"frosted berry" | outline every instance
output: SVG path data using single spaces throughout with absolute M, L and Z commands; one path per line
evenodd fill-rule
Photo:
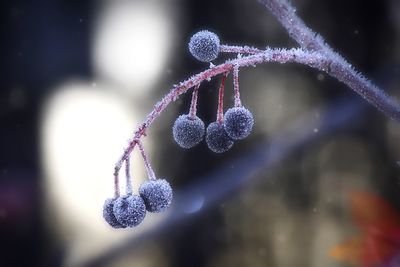
M 230 149 L 233 145 L 234 143 L 232 139 L 228 136 L 224 128 L 223 124 L 219 124 L 218 122 L 213 122 L 207 127 L 206 136 L 206 141 L 208 146 L 210 150 L 216 153 L 221 153 L 225 152 Z
M 224 124 L 225 130 L 229 136 L 231 138 L 235 140 L 240 140 L 245 138 L 251 133 L 254 122 L 253 116 L 250 111 L 243 107 L 235 107 L 227 110 L 224 116 Z
M 115 200 L 113 208 L 113 212 L 117 221 L 122 225 L 126 227 L 134 227 L 140 224 L 144 219 L 146 214 L 146 210 L 145 205 L 141 197 L 136 195 L 125 195 L 127 196 L 120 197 Z
M 107 199 L 104 204 L 103 209 L 103 216 L 105 220 L 108 224 L 114 228 L 125 228 L 125 226 L 119 223 L 115 217 L 114 213 L 113 212 L 113 208 L 115 199 Z
M 156 179 L 158 180 L 147 181 L 142 184 L 139 189 L 139 193 L 144 201 L 147 211 L 157 213 L 165 211 L 170 205 L 172 201 L 173 195 L 172 189 L 169 183 L 164 179 Z
M 176 143 L 183 148 L 188 149 L 193 147 L 202 141 L 204 135 L 205 127 L 203 122 L 200 118 L 196 117 L 192 118 L 188 115 L 180 115 L 176 120 L 173 126 L 173 136 Z
M 192 36 L 189 42 L 189 50 L 192 55 L 198 60 L 204 62 L 209 62 L 217 58 L 220 50 L 220 41 L 218 36 L 214 33 L 206 30 L 203 30 L 198 32 Z

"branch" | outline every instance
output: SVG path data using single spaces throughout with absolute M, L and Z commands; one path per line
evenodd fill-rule
M 160 100 L 146 118 L 134 135 L 134 138 L 129 142 L 127 147 L 118 161 L 115 166 L 115 173 L 114 171 L 115 180 L 118 180 L 118 174 L 123 162 L 125 161 L 140 139 L 145 133 L 148 128 L 170 103 L 178 99 L 181 94 L 185 93 L 190 89 L 203 81 L 208 80 L 219 74 L 231 72 L 235 67 L 240 68 L 252 66 L 262 63 L 271 62 L 286 63 L 293 62 L 306 65 L 328 73 L 334 77 L 343 77 L 341 69 L 336 67 L 334 63 L 318 52 L 311 52 L 300 49 L 273 49 L 269 48 L 260 53 L 239 58 L 227 61 L 219 65 L 214 66 L 202 72 L 197 74 L 175 86 L 171 89 L 169 93 Z M 351 83 L 353 81 L 348 79 L 342 81 L 347 84 L 347 82 Z M 328 66 L 334 66 L 333 68 Z
M 234 71 L 234 77 L 237 76 L 239 68 L 254 66 L 261 63 L 270 62 L 288 63 L 293 62 L 306 65 L 324 72 L 344 83 L 391 119 L 400 121 L 400 107 L 397 102 L 355 70 L 347 61 L 326 44 L 322 37 L 311 30 L 305 24 L 296 14 L 295 8 L 289 4 L 288 0 L 258 0 L 268 8 L 284 27 L 292 38 L 298 42 L 302 49 L 274 49 L 268 48 L 264 50 L 246 46 L 237 46 L 221 45 L 219 52 L 232 53 L 247 54 L 247 56 L 242 57 L 238 55 L 238 58 L 226 61 L 219 65 L 210 64 L 209 69 L 197 74 L 173 87 L 155 106 L 135 133 L 114 168 L 114 174 L 115 196 L 119 196 L 118 174 L 122 166 L 123 162 L 127 160 L 130 154 L 138 143 L 142 152 L 140 140 L 142 136 L 146 135 L 146 132 L 149 127 L 170 103 L 175 101 L 179 96 L 195 86 L 199 86 L 202 81 L 209 80 L 217 75 Z M 155 178 L 150 165 L 145 165 L 150 167 L 149 175 L 151 180 Z M 235 84 L 238 90 L 238 82 L 236 79 Z
M 305 24 L 296 14 L 296 9 L 286 0 L 258 0 L 265 5 L 278 20 L 294 40 L 304 49 L 308 51 L 317 51 L 326 56 L 326 60 L 330 62 L 327 69 L 323 70 L 333 77 L 344 83 L 391 119 L 395 120 L 400 122 L 400 107 L 397 101 L 388 95 L 381 89 L 364 77 L 361 73 L 357 71 L 341 56 L 335 52 L 324 40 L 320 35 L 314 32 L 309 28 Z

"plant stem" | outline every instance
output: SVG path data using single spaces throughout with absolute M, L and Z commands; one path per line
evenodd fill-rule
M 234 106 L 236 107 L 240 107 L 242 106 L 240 97 L 239 82 L 239 68 L 238 66 L 234 66 L 233 71 L 233 78 L 234 96 Z
M 293 39 L 298 42 L 302 49 L 271 49 L 261 50 L 256 48 L 224 45 L 220 45 L 220 52 L 251 54 L 247 56 L 229 60 L 217 66 L 211 65 L 209 69 L 197 74 L 173 87 L 155 106 L 134 134 L 114 168 L 115 197 L 119 196 L 119 187 L 118 174 L 124 161 L 126 161 L 137 144 L 143 156 L 150 180 L 156 178 L 140 141 L 141 137 L 146 135 L 146 130 L 160 115 L 167 106 L 181 95 L 202 82 L 222 73 L 224 74 L 221 84 L 223 87 L 227 73 L 233 70 L 234 74 L 235 106 L 240 105 L 240 99 L 238 77 L 238 68 L 253 66 L 261 63 L 270 62 L 286 63 L 293 62 L 306 65 L 324 72 L 337 79 L 345 84 L 390 118 L 400 122 L 400 107 L 397 102 L 355 70 L 347 61 L 326 44 L 322 37 L 314 32 L 297 16 L 295 8 L 286 0 L 258 0 L 272 12 Z M 195 114 L 198 87 L 193 94 L 190 115 Z M 221 121 L 222 107 L 222 101 L 219 100 L 217 121 Z M 220 87 L 219 99 L 224 96 Z
M 118 173 L 123 163 L 132 151 L 136 144 L 145 133 L 148 128 L 170 103 L 176 100 L 181 94 L 185 93 L 191 88 L 205 80 L 208 80 L 217 75 L 232 71 L 234 67 L 240 68 L 252 66 L 262 63 L 270 62 L 287 63 L 293 62 L 306 65 L 319 70 L 324 71 L 331 76 L 336 78 L 351 88 L 373 105 L 377 107 L 387 116 L 395 120 L 400 121 L 400 108 L 398 104 L 381 90 L 374 86 L 365 79 L 360 79 L 361 76 L 353 70 L 343 66 L 343 62 L 331 57 L 327 57 L 324 53 L 308 51 L 301 49 L 273 49 L 269 48 L 259 53 L 235 59 L 229 60 L 219 65 L 214 66 L 204 71 L 197 74 L 173 87 L 168 94 L 161 99 L 155 106 L 135 133 L 133 139 L 129 142 L 127 147 L 116 164 L 114 170 L 115 181 L 118 179 Z
M 191 105 L 190 107 L 189 116 L 191 119 L 195 119 L 197 111 L 197 106 L 198 92 L 200 85 L 199 83 L 198 85 L 196 85 L 192 93 Z
M 126 193 L 127 195 L 131 195 L 132 193 L 132 182 L 130 170 L 130 157 L 129 155 L 125 161 L 125 165 L 126 183 Z
M 148 176 L 149 180 L 156 180 L 156 177 L 151 165 L 145 152 L 142 144 L 141 141 L 138 141 L 137 143 L 142 156 L 144 161 Z
M 220 124 L 224 123 L 223 122 L 223 116 L 224 116 L 223 112 L 224 98 L 224 94 L 225 82 L 227 77 L 229 73 L 224 73 L 222 77 L 221 82 L 219 89 L 218 95 L 218 99 L 217 118 L 217 122 Z

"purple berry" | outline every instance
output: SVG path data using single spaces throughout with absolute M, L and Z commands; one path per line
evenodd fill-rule
M 180 115 L 176 120 L 173 127 L 173 136 L 176 143 L 183 148 L 188 149 L 193 147 L 202 141 L 204 135 L 205 127 L 203 122 L 200 118 L 196 117 L 192 118 L 188 115 Z
M 115 217 L 114 213 L 113 212 L 113 208 L 115 199 L 107 199 L 104 204 L 103 209 L 103 216 L 105 220 L 108 224 L 114 228 L 125 228 L 125 226 L 119 223 Z
M 229 136 L 231 138 L 235 140 L 240 140 L 245 138 L 251 133 L 254 122 L 253 116 L 250 111 L 243 107 L 235 107 L 227 110 L 224 116 L 224 124 L 225 130 Z
M 164 179 L 158 179 L 156 180 L 146 181 L 140 186 L 139 191 L 140 195 L 143 199 L 146 206 L 147 211 L 157 213 L 165 211 L 170 205 L 172 201 L 173 196 L 173 192 L 171 187 L 169 183 Z
M 218 36 L 214 33 L 206 30 L 203 30 L 198 32 L 192 36 L 189 42 L 189 50 L 192 55 L 198 60 L 204 62 L 209 62 L 217 58 L 220 50 L 220 41 Z
M 230 149 L 233 145 L 234 143 L 232 139 L 228 136 L 224 128 L 223 124 L 219 124 L 218 122 L 213 122 L 207 127 L 206 140 L 208 146 L 210 150 L 216 153 L 221 153 L 225 152 Z
M 113 212 L 117 221 L 122 225 L 126 227 L 134 227 L 138 225 L 142 222 L 145 217 L 146 213 L 146 208 L 144 203 L 141 197 L 136 195 L 125 195 L 127 196 L 120 197 L 115 200 L 113 208 Z

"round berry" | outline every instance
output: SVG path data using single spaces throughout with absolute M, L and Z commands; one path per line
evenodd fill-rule
M 141 197 L 136 195 L 125 195 L 127 196 L 120 197 L 115 200 L 113 208 L 113 212 L 117 221 L 122 225 L 126 227 L 134 227 L 140 224 L 144 219 L 146 214 L 146 210 L 145 205 Z
M 209 149 L 216 153 L 221 153 L 225 152 L 230 149 L 233 145 L 235 143 L 231 139 L 227 134 L 224 128 L 223 124 L 219 124 L 218 122 L 213 122 L 207 127 L 206 140 Z
M 139 194 L 143 199 L 146 206 L 147 211 L 157 213 L 165 211 L 170 205 L 172 201 L 173 195 L 172 189 L 169 183 L 164 179 L 156 179 L 158 180 L 147 181 L 142 184 L 139 189 Z
M 113 212 L 113 208 L 115 199 L 107 199 L 104 204 L 103 209 L 103 216 L 105 220 L 108 224 L 114 228 L 125 228 L 125 226 L 119 223 L 115 217 L 114 213 Z
M 173 136 L 176 143 L 183 148 L 188 149 L 193 147 L 202 141 L 204 135 L 205 127 L 203 122 L 200 118 L 196 116 L 193 118 L 188 115 L 180 115 L 176 120 L 173 126 Z
M 251 133 L 254 122 L 253 116 L 250 111 L 243 107 L 235 107 L 227 110 L 224 116 L 224 124 L 225 130 L 229 136 L 231 138 L 235 140 L 240 140 L 245 138 Z
M 209 62 L 217 58 L 220 50 L 220 41 L 218 36 L 214 33 L 206 30 L 203 30 L 198 32 L 192 36 L 189 42 L 189 50 L 192 55 L 198 60 L 204 62 Z

